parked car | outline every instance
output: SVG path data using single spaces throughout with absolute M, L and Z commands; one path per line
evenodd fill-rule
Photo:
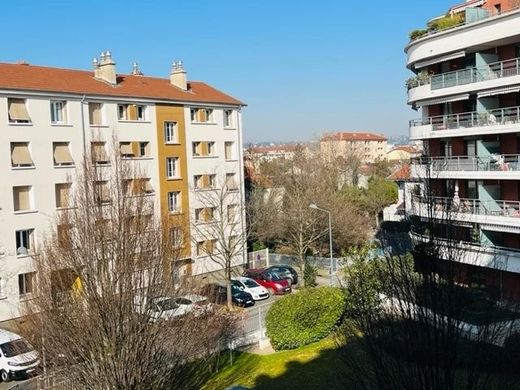
M 211 304 L 209 304 L 206 297 L 204 296 L 193 294 L 188 294 L 184 296 L 176 297 L 161 296 L 152 298 L 146 302 L 144 310 L 143 308 L 138 311 L 145 314 L 153 321 L 171 319 L 192 313 L 195 315 L 200 315 L 207 311 L 211 310 Z
M 208 296 L 209 301 L 218 304 L 227 304 L 227 289 L 224 285 L 217 283 L 211 283 L 206 285 L 202 289 L 202 293 Z M 238 287 L 232 284 L 231 287 L 231 291 L 232 303 L 238 306 L 246 307 L 253 306 L 255 302 L 251 294 L 242 290 Z
M 232 285 L 252 295 L 253 299 L 256 301 L 266 299 L 270 297 L 268 290 L 264 287 L 259 284 L 254 280 L 250 278 L 246 277 L 236 277 L 232 279 Z
M 298 274 L 293 267 L 286 265 L 276 265 L 266 268 L 266 271 L 272 271 L 276 273 L 283 278 L 286 278 L 291 280 L 291 284 L 294 285 L 298 283 Z
M 17 334 L 4 330 L 0 330 L 0 378 L 4 383 L 16 377 L 25 376 L 35 371 L 40 363 L 39 354 L 27 341 Z
M 291 284 L 290 280 L 283 278 L 273 271 L 261 268 L 262 269 L 249 269 L 244 272 L 244 276 L 249 277 L 253 279 L 258 283 L 263 286 L 268 290 L 270 294 L 280 295 L 292 292 Z

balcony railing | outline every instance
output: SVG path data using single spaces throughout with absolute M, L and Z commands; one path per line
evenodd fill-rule
M 491 110 L 484 112 L 468 112 L 456 114 L 427 117 L 422 119 L 410 120 L 410 127 L 414 127 L 428 125 L 432 125 L 433 131 L 487 126 L 506 125 L 520 123 L 520 106 L 513 106 L 515 107 L 500 108 Z
M 507 154 L 501 155 L 497 154 L 493 154 L 485 157 L 474 156 L 428 157 L 419 157 L 411 159 L 413 164 L 430 165 L 433 171 L 520 171 L 520 155 L 516 154 Z
M 468 214 L 511 217 L 520 218 L 520 201 L 494 200 L 483 201 L 478 199 L 443 197 L 435 197 L 425 198 L 418 196 L 414 196 L 414 201 L 423 204 L 430 205 L 434 211 L 441 212 L 447 212 Z
M 491 63 L 481 67 L 474 67 L 433 75 L 427 78 L 422 78 L 417 82 L 417 86 L 430 84 L 432 90 L 434 90 L 457 86 L 465 85 L 477 82 L 515 76 L 520 74 L 520 57 L 508 60 Z

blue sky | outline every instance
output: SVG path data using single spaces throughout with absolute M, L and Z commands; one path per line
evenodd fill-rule
M 304 141 L 316 138 L 324 131 L 349 130 L 373 131 L 390 135 L 403 135 L 408 133 L 407 121 L 419 115 L 407 106 L 404 81 L 410 74 L 405 68 L 404 48 L 409 30 L 423 27 L 427 20 L 444 12 L 457 1 L 441 0 L 355 1 L 343 0 L 171 0 L 167 1 L 105 0 L 74 1 L 56 0 L 5 1 L 0 14 L 0 62 L 13 62 L 23 59 L 32 64 L 89 69 L 92 58 L 104 50 L 111 50 L 121 73 L 130 73 L 132 61 L 137 61 L 145 75 L 167 77 L 172 59 L 183 59 L 190 80 L 202 80 L 246 102 L 248 106 L 244 111 L 244 133 L 246 141 Z

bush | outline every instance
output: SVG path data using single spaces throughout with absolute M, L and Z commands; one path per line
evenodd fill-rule
M 417 29 L 412 31 L 411 31 L 409 35 L 411 41 L 412 41 L 421 37 L 427 34 L 427 30 L 425 29 Z
M 345 301 L 344 293 L 339 288 L 325 287 L 310 289 L 303 289 L 299 292 L 285 297 L 275 302 L 268 311 L 266 318 L 267 332 L 274 350 L 293 349 L 318 341 L 328 336 L 338 323 L 343 313 Z
M 317 269 L 307 261 L 305 261 L 303 276 L 304 278 L 304 286 L 307 287 L 314 287 L 317 285 L 316 281 L 317 273 Z
M 459 25 L 463 24 L 465 21 L 464 13 L 460 13 L 455 15 L 448 15 L 442 18 L 436 19 L 428 23 L 428 29 L 432 31 L 440 31 Z

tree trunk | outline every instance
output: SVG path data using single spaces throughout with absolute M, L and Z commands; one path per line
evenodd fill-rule
M 231 270 L 229 266 L 227 270 L 226 269 L 227 275 L 226 287 L 227 291 L 227 304 L 228 310 L 232 310 L 232 303 L 231 284 Z

